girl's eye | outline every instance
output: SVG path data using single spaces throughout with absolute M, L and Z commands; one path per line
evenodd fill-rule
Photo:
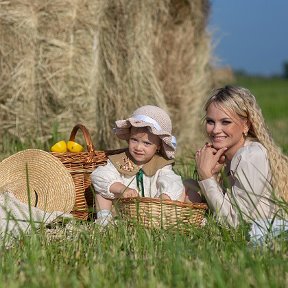
M 148 142 L 144 142 L 145 147 L 146 146 L 149 146 L 153 143 Z
M 130 138 L 130 142 L 135 143 L 137 142 L 137 139 L 133 138 Z

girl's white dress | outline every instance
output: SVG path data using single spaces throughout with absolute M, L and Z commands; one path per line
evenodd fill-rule
M 161 156 L 156 154 L 149 162 L 140 167 L 133 163 L 129 157 L 127 151 L 122 153 L 110 156 L 105 166 L 99 166 L 92 172 L 91 177 L 92 183 L 96 192 L 103 196 L 105 198 L 114 199 L 115 195 L 109 191 L 112 184 L 119 182 L 130 188 L 138 190 L 137 189 L 136 173 L 142 168 L 143 171 L 144 197 L 158 197 L 163 193 L 167 194 L 172 200 L 178 200 L 182 195 L 184 188 L 181 177 L 174 172 L 172 168 L 173 160 L 168 160 Z

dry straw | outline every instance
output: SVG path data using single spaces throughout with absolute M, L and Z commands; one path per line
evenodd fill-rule
M 14 194 L 17 199 L 32 206 L 48 212 L 56 211 L 69 212 L 73 209 L 75 201 L 75 185 L 72 177 L 63 164 L 56 158 L 44 151 L 36 149 L 27 149 L 14 154 L 0 162 L 0 192 L 10 192 Z
M 4 133 L 24 142 L 28 139 L 44 141 L 51 137 L 51 127 L 54 122 L 59 122 L 59 131 L 67 134 L 76 123 L 82 123 L 90 129 L 96 147 L 100 149 L 113 149 L 118 147 L 110 128 L 116 119 L 124 119 L 138 107 L 145 104 L 154 104 L 166 109 L 171 115 L 180 147 L 194 143 L 197 136 L 198 114 L 202 100 L 210 89 L 211 78 L 209 65 L 210 57 L 210 40 L 205 30 L 209 9 L 209 0 L 192 0 L 188 1 L 172 0 L 147 1 L 127 0 L 60 0 L 47 1 L 15 0 L 0 2 L 0 119 L 2 128 L 0 132 L 0 143 Z

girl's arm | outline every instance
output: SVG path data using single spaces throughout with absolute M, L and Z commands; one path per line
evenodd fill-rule
M 110 192 L 114 194 L 116 198 L 117 197 L 121 197 L 125 198 L 134 197 L 138 197 L 139 195 L 137 190 L 130 188 L 119 182 L 116 182 L 110 186 Z
M 97 167 L 91 174 L 91 180 L 95 190 L 102 196 L 105 198 L 112 199 L 120 197 L 125 197 L 123 198 L 132 197 L 138 197 L 138 192 L 134 189 L 130 188 L 124 185 L 123 181 L 120 174 L 111 162 L 108 160 L 106 165 Z
M 157 180 L 157 189 L 160 195 L 160 198 L 170 200 L 175 200 L 184 201 L 184 186 L 181 177 L 174 172 L 172 168 L 172 165 L 168 165 L 164 167 L 163 167 L 159 173 Z

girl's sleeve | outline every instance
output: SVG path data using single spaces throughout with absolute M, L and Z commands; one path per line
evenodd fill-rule
M 123 183 L 123 181 L 120 174 L 111 162 L 108 160 L 106 165 L 104 166 L 98 166 L 91 174 L 91 181 L 95 191 L 102 195 L 102 196 L 106 198 L 112 199 L 116 198 L 114 194 L 110 192 L 110 188 L 112 184 L 116 183 Z
M 233 186 L 231 187 L 231 191 L 225 193 L 214 177 L 200 181 L 199 182 L 202 194 L 205 196 L 209 206 L 217 215 L 220 219 L 225 220 L 232 226 L 236 227 L 239 223 L 242 216 L 246 220 L 251 219 L 251 213 L 255 211 L 260 201 L 266 202 L 263 194 L 269 184 L 269 180 L 270 170 L 268 160 L 265 153 L 261 148 L 257 147 L 257 149 L 250 149 L 244 153 L 240 154 L 237 164 L 233 172 L 233 176 L 235 181 Z M 264 211 L 258 211 L 260 215 Z
M 157 180 L 157 189 L 160 195 L 161 194 L 163 193 L 168 195 L 171 199 L 172 200 L 178 200 L 181 198 L 182 194 L 184 191 L 184 186 L 181 177 L 174 172 L 172 168 L 172 165 L 168 165 L 166 166 L 160 170 Z

